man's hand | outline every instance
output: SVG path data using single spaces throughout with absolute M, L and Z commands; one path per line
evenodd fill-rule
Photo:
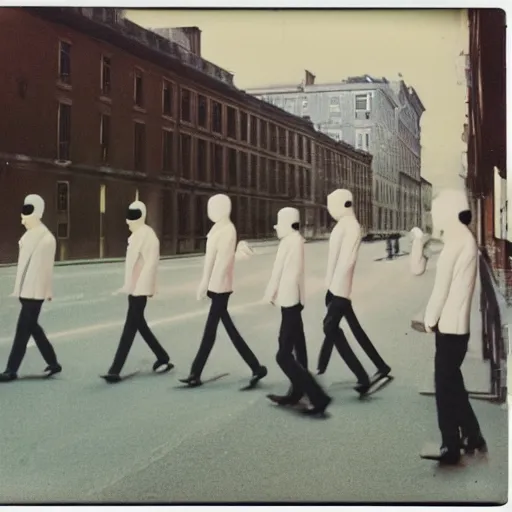
M 119 288 L 119 289 L 113 292 L 112 295 L 115 296 L 125 293 L 126 293 L 125 289 L 123 288 Z
M 50 296 L 45 299 L 48 301 L 52 301 L 52 296 Z
M 208 287 L 207 283 L 203 282 L 201 282 L 198 288 L 196 296 L 197 300 L 199 301 L 203 300 L 207 297 Z
M 262 304 L 275 306 L 275 297 L 267 294 L 262 299 Z

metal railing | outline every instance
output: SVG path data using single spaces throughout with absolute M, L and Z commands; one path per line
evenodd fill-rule
M 480 293 L 480 304 L 482 328 L 482 356 L 484 360 L 488 360 L 490 365 L 490 388 L 489 395 L 481 397 L 500 404 L 507 401 L 507 357 L 508 353 L 506 341 L 506 334 L 507 328 L 505 312 L 507 305 L 499 292 L 493 276 L 493 273 L 485 252 L 481 252 L 479 259 L 479 265 L 481 286 Z

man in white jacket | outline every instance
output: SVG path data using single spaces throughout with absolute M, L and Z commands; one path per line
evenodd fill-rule
M 419 276 L 425 272 L 428 259 L 426 255 L 425 246 L 427 242 L 427 238 L 419 227 L 413 227 L 410 233 L 412 238 L 410 261 L 410 268 L 412 275 Z
M 17 325 L 13 344 L 4 373 L 0 374 L 0 382 L 7 382 L 17 379 L 17 373 L 25 355 L 28 342 L 32 336 L 47 365 L 44 371 L 47 377 L 62 371 L 54 350 L 38 321 L 43 302 L 52 300 L 52 291 L 53 271 L 56 249 L 56 239 L 41 220 L 44 212 L 45 206 L 44 200 L 38 195 L 31 194 L 25 198 L 22 210 L 21 222 L 27 230 L 19 242 L 19 255 L 14 290 L 11 296 L 19 298 L 22 306 Z
M 476 242 L 468 227 L 471 221 L 471 214 L 466 195 L 462 190 L 443 190 L 433 202 L 432 215 L 435 228 L 443 231 L 444 246 L 438 260 L 434 287 L 426 309 L 424 323 L 427 332 L 436 332 L 435 374 L 436 400 L 439 427 L 442 438 L 442 445 L 439 453 L 430 455 L 422 455 L 422 458 L 438 461 L 442 464 L 456 464 L 460 461 L 461 433 L 463 438 L 462 445 L 466 452 L 487 451 L 487 445 L 481 433 L 479 424 L 471 406 L 460 369 L 467 352 L 470 333 L 470 314 L 477 274 L 478 250 Z
M 157 273 L 160 257 L 160 245 L 159 240 L 153 229 L 145 223 L 147 213 L 145 204 L 140 201 L 135 201 L 128 208 L 126 221 L 129 229 L 132 233 L 128 240 L 125 267 L 124 286 L 113 294 L 123 293 L 128 295 L 128 311 L 124 327 L 114 360 L 107 374 L 102 376 L 108 383 L 115 383 L 121 380 L 120 373 L 125 363 L 137 332 L 138 331 L 156 357 L 156 361 L 153 366 L 153 371 L 163 373 L 171 370 L 174 366 L 170 361 L 169 355 L 161 345 L 147 324 L 144 313 L 148 297 L 152 297 L 156 292 L 156 283 Z
M 308 371 L 293 355 L 297 340 L 305 340 L 304 328 L 301 313 L 305 304 L 305 281 L 304 240 L 299 231 L 300 215 L 298 210 L 294 208 L 283 208 L 278 212 L 277 223 L 274 227 L 280 241 L 271 277 L 265 292 L 263 302 L 273 305 L 280 306 L 282 318 L 279 336 L 279 347 L 276 357 L 276 361 L 291 383 L 291 388 L 287 395 L 283 396 L 270 394 L 268 398 L 279 405 L 296 405 L 305 394 L 309 399 L 311 407 L 302 411 L 310 415 L 323 414 L 330 403 L 331 399 Z
M 353 278 L 361 240 L 361 230 L 360 225 L 355 216 L 352 193 L 345 189 L 337 189 L 327 197 L 327 207 L 329 214 L 338 222 L 332 231 L 329 242 L 329 251 L 325 285 L 327 289 L 326 302 L 328 309 L 324 321 L 324 329 L 325 339 L 320 353 L 318 365 L 319 374 L 324 373 L 334 345 L 350 369 L 357 377 L 358 383 L 355 389 L 361 397 L 372 391 L 377 383 L 384 379 L 391 380 L 391 369 L 380 356 L 358 321 L 352 306 L 351 298 Z M 344 316 L 357 341 L 378 369 L 371 380 L 350 346 L 342 330 L 339 325 Z
M 199 350 L 193 362 L 189 376 L 181 381 L 191 387 L 202 386 L 201 375 L 214 344 L 219 323 L 222 322 L 235 348 L 253 372 L 248 388 L 252 388 L 263 378 L 267 375 L 267 368 L 261 365 L 258 360 L 236 328 L 228 311 L 228 300 L 233 291 L 233 280 L 235 256 L 237 244 L 237 236 L 236 229 L 230 219 L 231 209 L 231 201 L 227 195 L 218 194 L 211 197 L 208 202 L 207 209 L 208 217 L 214 224 L 207 236 L 206 251 L 202 278 L 197 293 L 197 299 L 202 300 L 207 297 L 211 299 L 211 305 Z

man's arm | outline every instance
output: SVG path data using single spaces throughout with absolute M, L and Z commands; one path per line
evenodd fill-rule
M 207 285 L 209 282 L 216 262 L 218 250 L 217 249 L 217 241 L 214 237 L 207 240 L 205 257 L 204 262 L 203 269 L 203 273 L 201 282 Z
M 57 247 L 56 239 L 52 234 L 48 234 L 45 238 L 43 245 L 42 257 L 44 258 L 45 280 L 46 283 L 45 296 L 46 299 L 53 299 L 53 278 L 55 259 Z
M 353 267 L 357 260 L 358 253 L 361 237 L 361 233 L 360 226 L 356 223 L 350 223 L 344 227 L 342 242 L 340 246 L 336 268 L 347 269 L 347 270 Z
M 425 314 L 425 328 L 430 330 L 437 325 L 449 293 L 450 289 L 455 261 L 457 257 L 457 251 L 445 246 L 439 257 L 437 265 L 434 287 L 427 306 Z
M 331 234 L 329 242 L 328 258 L 326 274 L 325 281 L 325 285 L 328 290 L 331 285 L 335 269 L 338 262 L 343 236 L 343 230 L 334 228 Z
M 279 245 L 278 249 L 274 263 L 271 276 L 267 285 L 266 290 L 264 296 L 264 300 L 268 302 L 272 302 L 274 300 L 278 290 L 280 282 L 284 267 L 284 263 L 287 251 L 285 245 L 281 242 Z
M 153 233 L 146 242 L 143 252 L 144 265 L 139 280 L 142 280 L 142 284 L 147 286 L 148 288 L 155 289 L 156 283 L 157 271 L 160 260 L 160 243 L 158 237 Z

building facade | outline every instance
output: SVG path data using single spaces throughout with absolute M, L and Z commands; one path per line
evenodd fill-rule
M 309 118 L 319 130 L 336 140 L 342 141 L 373 154 L 373 180 L 372 189 L 374 230 L 379 231 L 394 231 L 407 230 L 420 223 L 421 165 L 421 137 L 420 120 L 425 109 L 414 89 L 406 86 L 403 81 L 389 82 L 385 79 L 376 79 L 369 76 L 350 78 L 340 83 L 328 84 L 315 84 L 315 76 L 306 70 L 306 76 L 301 85 L 265 87 L 247 90 L 253 95 L 297 116 Z
M 340 177 L 344 169 L 352 169 L 350 180 L 371 179 L 371 155 L 317 133 L 311 123 L 258 100 L 233 86 L 233 75 L 200 57 L 200 31 L 192 26 L 179 31 L 180 42 L 189 41 L 185 46 L 124 19 L 119 10 L 108 8 L 0 8 L 0 65 L 7 80 L 0 81 L 0 96 L 3 106 L 0 121 L 0 196 L 6 215 L 0 242 L 0 263 L 15 261 L 21 228 L 18 214 L 24 195 L 37 192 L 46 199 L 45 221 L 58 238 L 58 259 L 119 257 L 125 255 L 127 232 L 124 211 L 136 197 L 148 204 L 148 221 L 160 235 L 162 255 L 202 251 L 209 226 L 206 216 L 206 202 L 213 193 L 227 193 L 233 201 L 232 216 L 241 238 L 251 239 L 274 236 L 275 213 L 283 206 L 296 206 L 304 217 L 305 230 L 313 236 L 326 229 L 325 199 L 317 192 L 325 187 L 316 171 L 317 154 L 327 150 L 332 156 L 324 172 L 330 175 L 338 163 Z
M 512 302 L 512 245 L 507 231 L 511 230 L 507 223 L 507 204 L 505 190 L 507 189 L 506 118 L 506 29 L 505 12 L 500 9 L 469 9 L 469 66 L 468 70 L 469 128 L 467 185 L 473 205 L 476 219 L 474 226 L 476 236 L 480 246 L 490 261 L 496 279 L 505 296 Z
M 422 177 L 421 180 L 421 222 L 420 226 L 422 230 L 426 233 L 433 234 L 432 214 L 431 216 L 432 197 L 433 191 L 431 183 Z

